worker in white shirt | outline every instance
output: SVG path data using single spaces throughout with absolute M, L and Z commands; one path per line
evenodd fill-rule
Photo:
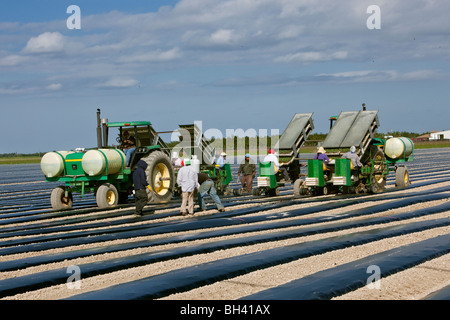
M 177 180 L 178 185 L 181 187 L 182 195 L 182 201 L 180 211 L 182 215 L 186 215 L 186 202 L 188 202 L 188 210 L 189 214 L 194 214 L 194 192 L 198 185 L 198 175 L 194 168 L 190 164 L 190 159 L 186 159 L 184 162 L 184 166 L 178 171 Z
M 290 178 L 286 168 L 282 167 L 285 164 L 283 163 L 280 164 L 278 158 L 275 154 L 274 150 L 272 149 L 270 149 L 268 154 L 264 159 L 263 161 L 266 162 L 273 162 L 278 171 L 280 171 L 283 173 L 285 182 L 290 182 Z
M 350 151 L 346 153 L 343 154 L 342 157 L 343 158 L 351 159 L 353 166 L 356 169 L 358 169 L 362 167 L 362 162 L 361 164 L 360 158 L 356 153 L 356 148 L 355 146 L 351 146 Z
M 222 152 L 220 156 L 217 158 L 216 163 L 216 164 L 219 165 L 220 170 L 221 168 L 222 170 L 225 163 L 227 154 L 224 152 Z

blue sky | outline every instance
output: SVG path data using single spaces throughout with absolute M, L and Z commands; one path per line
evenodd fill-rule
M 150 120 L 158 131 L 176 130 L 180 124 L 202 121 L 203 131 L 213 127 L 226 135 L 226 129 L 284 130 L 294 113 L 314 113 L 315 132 L 328 133 L 328 118 L 343 111 L 359 110 L 364 102 L 369 109 L 379 110 L 380 133 L 392 130 L 422 132 L 450 129 L 449 59 L 450 55 L 450 2 L 425 0 L 400 1 L 330 0 L 247 0 L 115 1 L 5 0 L 0 11 L 0 134 L 5 138 L 0 145 L 0 153 L 19 152 L 27 153 L 95 146 L 96 109 L 101 108 L 103 116 L 112 121 Z M 71 16 L 66 11 L 70 4 L 81 8 L 81 29 L 67 29 L 66 20 Z M 380 29 L 369 29 L 366 22 L 373 15 L 366 10 L 371 4 L 380 7 Z

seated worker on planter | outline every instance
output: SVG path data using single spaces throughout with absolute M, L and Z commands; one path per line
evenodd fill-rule
M 273 162 L 277 170 L 277 171 L 281 171 L 283 174 L 285 183 L 286 182 L 290 182 L 290 178 L 286 168 L 285 167 L 281 167 L 285 164 L 283 163 L 279 164 L 278 158 L 275 154 L 274 150 L 270 148 L 269 153 L 264 159 L 263 162 Z
M 356 148 L 355 146 L 351 146 L 350 151 L 346 153 L 343 154 L 341 158 L 351 159 L 353 167 L 353 169 L 359 170 L 362 166 L 362 163 L 360 162 L 360 158 L 356 153 Z
M 228 155 L 224 152 L 222 152 L 215 162 L 216 162 L 216 165 L 218 165 L 220 169 L 223 169 L 224 165 L 226 161 L 226 156 Z
M 325 166 L 326 171 L 331 169 L 331 167 L 330 165 L 334 164 L 334 161 L 329 158 L 326 154 L 326 152 L 324 148 L 323 147 L 319 147 L 316 154 L 314 158 L 314 160 L 322 160 Z
M 322 160 L 324 165 L 324 174 L 328 179 L 331 178 L 331 173 L 334 172 L 334 159 L 330 159 L 326 154 L 326 152 L 324 148 L 323 147 L 319 147 L 316 154 L 314 158 L 316 160 Z
M 126 166 L 129 166 L 130 164 L 131 157 L 134 152 L 136 148 L 135 138 L 132 136 L 130 136 L 128 131 L 125 131 L 122 136 L 122 142 L 120 146 L 120 147 L 123 151 L 125 153 L 126 159 Z

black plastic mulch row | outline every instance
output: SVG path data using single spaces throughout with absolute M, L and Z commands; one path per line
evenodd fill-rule
M 109 272 L 140 266 L 166 260 L 245 245 L 249 245 L 263 242 L 280 240 L 320 232 L 317 227 L 309 230 L 298 230 L 253 236 L 237 239 L 219 241 L 198 245 L 192 245 L 174 249 L 142 254 L 81 265 L 82 277 L 88 277 Z M 278 253 L 273 257 L 279 257 L 269 263 L 274 265 L 295 259 L 363 243 L 413 232 L 444 226 L 450 224 L 450 219 L 441 219 L 429 221 L 379 229 L 353 234 L 349 236 L 329 238 L 286 247 L 291 249 L 277 248 L 284 254 L 282 258 Z M 0 281 L 0 296 L 6 296 L 57 284 L 64 283 L 68 277 L 66 268 L 58 269 Z M 243 256 L 251 260 L 256 256 L 263 255 L 270 261 L 273 250 L 267 250 L 262 252 Z M 238 261 L 236 269 L 239 265 L 239 261 L 245 264 L 250 262 L 243 262 L 241 257 L 235 257 Z M 390 218 L 385 216 L 384 223 L 388 222 Z M 200 267 L 200 273 L 204 272 Z M 382 222 L 380 217 L 378 223 Z M 230 277 L 235 274 L 231 272 Z M 227 267 L 222 270 L 229 270 Z M 224 259 L 229 263 L 229 259 Z
M 423 299 L 426 300 L 450 300 L 450 285 L 447 286 L 437 291 L 430 294 Z
M 238 226 L 232 229 L 208 231 L 187 235 L 175 236 L 169 238 L 165 237 L 157 239 L 140 241 L 135 242 L 84 249 L 61 253 L 44 255 L 2 262 L 0 265 L 0 272 L 16 270 L 38 265 L 56 262 L 94 255 L 160 245 L 205 239 L 230 235 L 292 227 L 324 222 L 339 221 L 339 219 L 368 215 L 378 211 L 382 211 L 387 209 L 387 205 L 373 206 L 370 208 L 358 209 L 342 213 L 332 218 L 328 216 L 290 221 L 277 221 L 260 225 L 248 225 Z M 259 238 L 258 242 L 267 241 L 271 241 L 314 234 L 336 231 L 358 227 L 399 221 L 443 212 L 450 210 L 450 201 L 440 205 L 429 208 L 383 217 L 370 217 L 351 222 L 340 222 L 329 225 L 309 228 L 303 228 L 298 231 L 271 233 L 269 237 Z M 252 237 L 249 241 L 246 237 L 239 245 L 246 245 L 255 243 L 255 237 Z M 398 203 L 392 205 L 388 208 L 391 209 L 406 204 L 403 200 Z
M 362 244 L 387 238 L 447 225 L 449 224 L 450 219 L 443 219 L 439 220 L 414 223 L 401 226 L 383 228 L 374 233 L 374 230 L 348 235 L 271 249 L 224 259 L 171 271 L 166 273 L 114 286 L 100 290 L 73 296 L 68 299 L 85 300 L 112 300 L 157 299 L 175 293 L 189 290 L 223 280 L 228 279 L 260 269 L 266 268 L 318 254 Z M 449 252 L 450 248 L 450 235 L 445 235 L 429 241 L 413 245 L 408 252 L 421 252 L 418 254 L 411 255 L 405 254 L 399 259 L 395 259 L 395 262 L 401 265 L 400 269 L 419 263 L 423 261 Z M 376 261 L 382 265 L 384 261 Z M 428 250 L 421 250 L 425 246 Z
M 240 217 L 237 219 L 230 218 L 237 215 L 248 214 L 254 212 L 261 211 L 260 207 L 235 210 L 219 216 L 212 215 L 193 218 L 173 224 L 164 222 L 161 226 L 153 225 L 151 226 L 141 225 L 133 227 L 112 228 L 107 230 L 103 230 L 76 232 L 68 234 L 61 234 L 22 239 L 12 240 L 0 242 L 0 246 L 6 247 L 0 250 L 0 255 L 4 255 L 55 248 L 113 240 L 167 233 L 218 227 L 233 226 L 264 221 L 269 221 L 281 218 L 293 217 L 342 207 L 364 201 L 356 198 L 351 200 L 339 201 L 307 208 L 292 210 L 268 215 L 264 214 L 251 217 Z M 444 194 L 433 194 L 425 196 L 421 192 L 419 196 L 402 198 L 397 205 L 404 206 L 416 203 L 447 198 L 448 196 Z M 377 212 L 395 207 L 391 204 L 383 204 L 361 209 L 358 214 L 366 214 L 367 210 L 371 208 L 372 212 Z M 286 202 L 267 206 L 265 210 L 287 206 Z M 335 219 L 348 217 L 333 216 L 328 219 Z M 389 196 L 385 196 L 377 200 L 389 199 Z M 401 196 L 391 195 L 391 199 Z
M 360 288 L 368 284 L 373 284 L 371 276 L 375 272 L 368 267 L 375 266 L 379 268 L 380 284 L 382 286 L 383 278 L 398 272 L 412 267 L 450 252 L 450 234 L 449 234 L 430 239 L 393 249 L 345 264 L 310 275 L 273 288 L 268 289 L 246 297 L 242 298 L 244 300 L 303 300 L 330 299 L 344 294 Z M 442 294 L 448 296 L 448 290 Z

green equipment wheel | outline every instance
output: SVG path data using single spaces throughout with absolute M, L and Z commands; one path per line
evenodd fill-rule
M 96 201 L 99 208 L 107 208 L 112 207 L 117 205 L 119 200 L 119 194 L 116 187 L 112 184 L 108 183 L 105 183 L 99 187 L 96 193 Z
M 53 210 L 64 210 L 71 209 L 73 205 L 73 197 L 71 192 L 68 192 L 68 196 L 66 198 L 65 191 L 65 187 L 61 186 L 54 188 L 51 193 L 51 205 Z

